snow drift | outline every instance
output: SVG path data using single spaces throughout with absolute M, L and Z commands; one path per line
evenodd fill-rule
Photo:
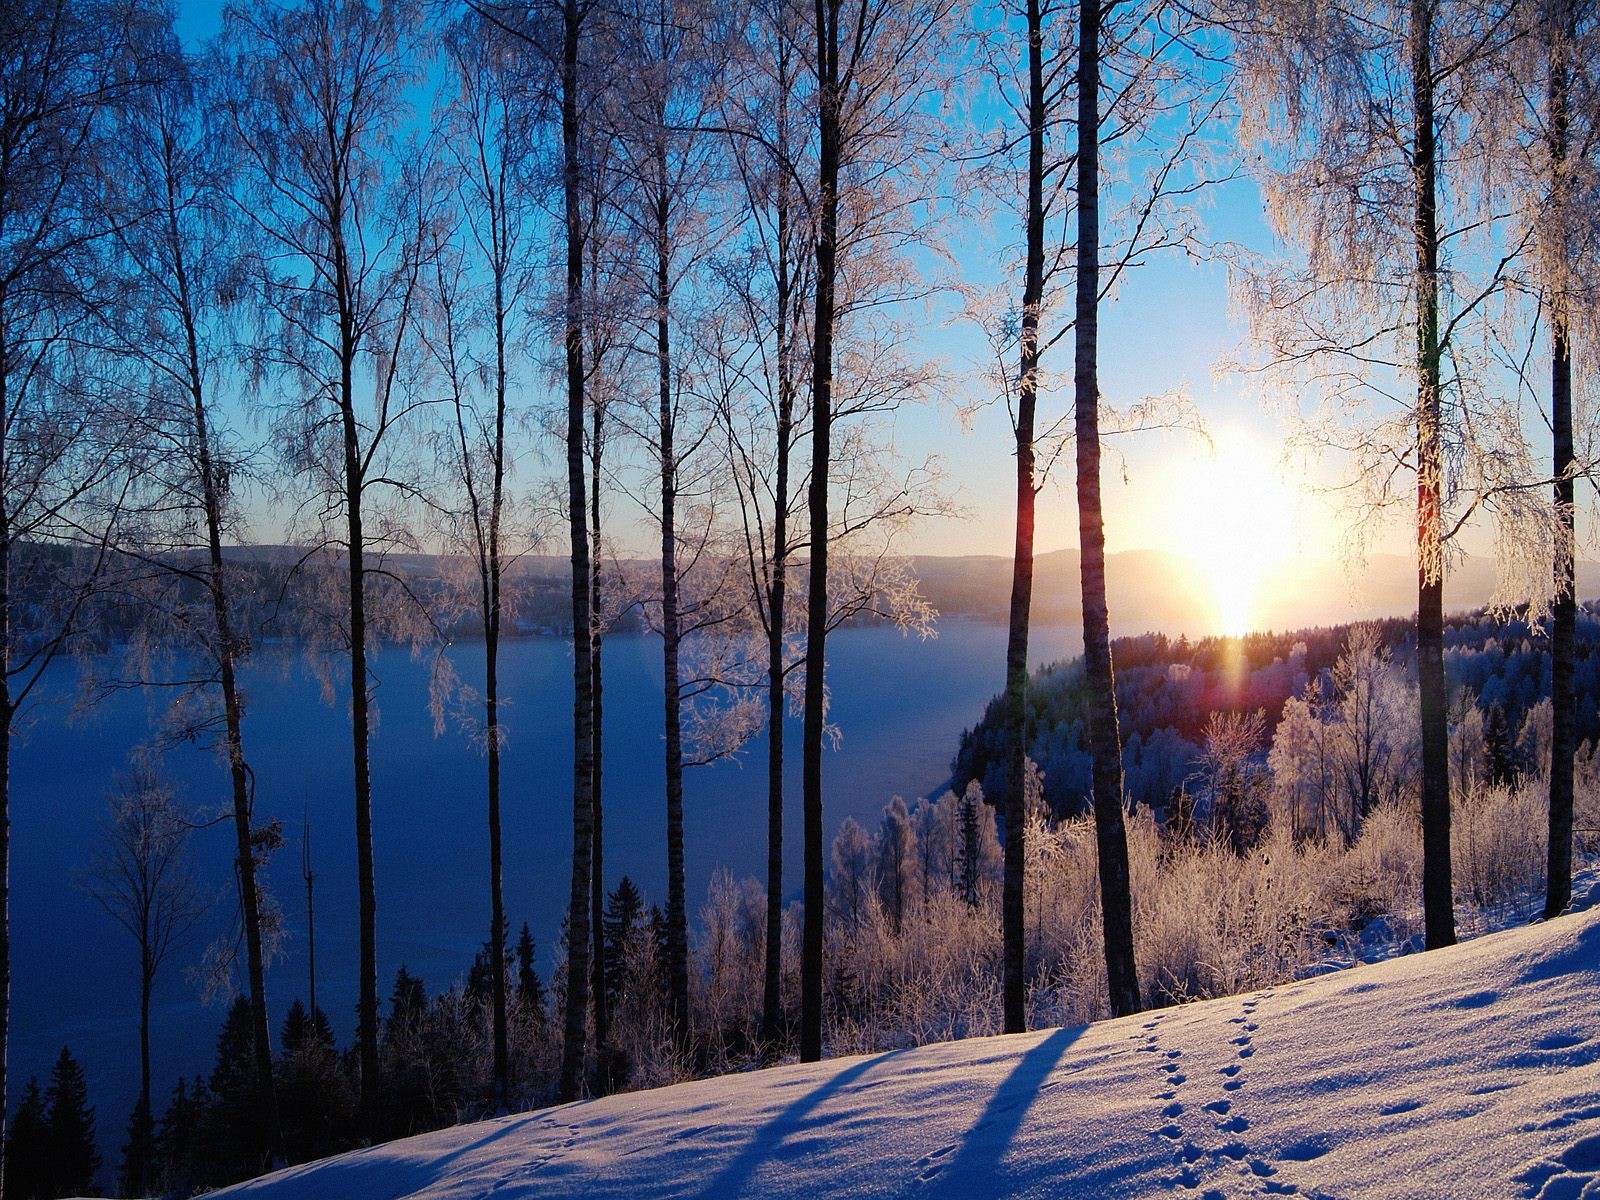
M 1590 912 L 1418 955 L 1257 992 L 1076 1028 L 942 1044 L 727 1077 L 590 1101 L 433 1133 L 290 1169 L 217 1194 L 258 1200 L 470 1200 L 720 1198 L 920 1197 L 935 1198 L 1301 1195 L 1308 1197 L 1600 1197 L 1600 914 Z

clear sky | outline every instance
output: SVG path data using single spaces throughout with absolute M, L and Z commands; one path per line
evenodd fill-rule
M 1220 590 L 1301 557 L 1320 560 L 1337 557 L 1350 516 L 1327 486 L 1337 481 L 1342 465 L 1335 460 L 1284 462 L 1286 420 L 1264 409 L 1246 377 L 1217 373 L 1218 365 L 1240 355 L 1248 333 L 1231 315 L 1227 268 L 1219 261 L 1193 262 L 1172 253 L 1131 272 L 1116 296 L 1101 308 L 1101 389 L 1115 406 L 1181 387 L 1208 427 L 1210 442 L 1185 432 L 1153 432 L 1116 437 L 1108 445 L 1103 482 L 1109 551 L 1152 549 L 1205 557 Z M 953 294 L 935 302 L 922 339 L 921 352 L 942 362 L 947 382 L 939 399 L 897 415 L 896 438 L 907 460 L 937 454 L 962 515 L 926 521 L 904 544 L 907 551 L 940 554 L 1010 554 L 1014 521 L 1013 442 L 1003 403 L 982 404 L 993 386 L 985 377 L 990 350 L 974 325 L 959 318 Z M 1272 249 L 1258 190 L 1248 179 L 1215 188 L 1201 202 L 1210 235 L 1259 250 Z M 1077 545 L 1072 460 L 1067 455 L 1040 496 L 1036 548 L 1043 553 Z M 1072 395 L 1069 338 L 1056 347 L 1040 412 L 1041 426 L 1068 410 Z M 220 24 L 220 6 L 207 0 L 181 0 L 179 30 L 192 44 L 212 35 Z M 985 250 L 968 245 L 955 248 L 956 272 L 970 280 L 992 277 L 996 266 Z M 1378 536 L 1373 549 L 1408 553 L 1411 534 L 1402 515 L 1395 527 Z M 1016 230 L 994 229 L 984 240 L 1015 244 Z M 1476 554 L 1486 549 L 1484 535 L 1472 532 L 1465 543 Z M 651 542 L 640 519 L 639 546 Z

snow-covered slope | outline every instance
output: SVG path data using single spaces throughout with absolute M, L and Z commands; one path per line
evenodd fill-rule
M 430 1134 L 278 1173 L 224 1193 L 259 1200 L 527 1200 L 558 1197 L 639 1200 L 673 1197 L 924 1197 L 933 1198 L 1301 1195 L 1331 1197 L 1600 1197 L 1600 913 L 1494 935 L 1439 953 L 1413 956 L 1266 991 L 1072 1029 L 960 1042 L 728 1077 L 582 1103 Z

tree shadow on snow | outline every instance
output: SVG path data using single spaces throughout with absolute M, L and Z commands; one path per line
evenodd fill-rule
M 1070 1046 L 1084 1033 L 1084 1027 L 1058 1029 L 1022 1056 L 1007 1077 L 998 1086 L 978 1120 L 960 1141 L 930 1157 L 933 1163 L 920 1177 L 930 1185 L 930 1194 L 955 1200 L 995 1194 L 996 1176 L 1005 1155 L 1031 1107 Z M 945 1163 L 939 1162 L 947 1153 L 951 1155 Z
M 496 1129 L 466 1140 L 447 1152 L 431 1155 L 425 1153 L 397 1154 L 394 1141 L 346 1152 L 332 1158 L 294 1166 L 272 1175 L 245 1182 L 227 1191 L 228 1195 L 248 1196 L 258 1189 L 271 1196 L 292 1196 L 297 1200 L 342 1200 L 361 1195 L 411 1195 L 443 1180 L 455 1163 L 508 1138 L 522 1134 L 545 1120 L 545 1111 L 504 1118 Z
M 836 1117 L 811 1118 L 811 1114 L 825 1101 L 878 1067 L 907 1052 L 901 1049 L 867 1058 L 841 1070 L 778 1113 L 764 1125 L 755 1130 L 742 1150 L 710 1182 L 702 1194 L 706 1199 L 738 1196 L 757 1169 L 770 1159 L 785 1156 L 785 1143 L 806 1131 L 825 1129 Z M 846 1111 L 839 1117 L 852 1115 Z

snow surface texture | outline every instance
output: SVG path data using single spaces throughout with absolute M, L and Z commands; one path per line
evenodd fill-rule
M 730 1198 L 915 1197 L 944 1200 L 1014 1197 L 1250 1196 L 1600 1199 L 1600 913 L 1590 912 L 1460 945 L 1262 991 L 1078 1028 L 964 1041 L 726 1077 L 611 1097 L 445 1130 L 295 1168 L 217 1194 L 258 1200 L 466 1200 Z

